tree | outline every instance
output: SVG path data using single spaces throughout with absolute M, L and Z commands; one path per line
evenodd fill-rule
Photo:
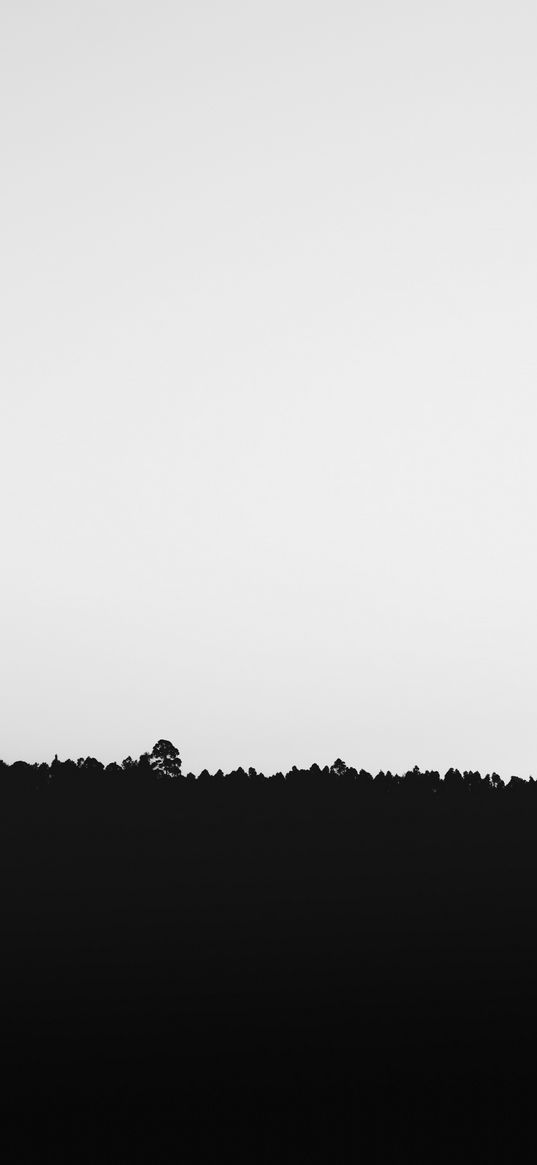
M 181 776 L 181 761 L 178 749 L 168 740 L 160 739 L 154 746 L 151 753 L 151 766 L 157 777 L 175 778 Z

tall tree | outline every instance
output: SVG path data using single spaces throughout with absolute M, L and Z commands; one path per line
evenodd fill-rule
M 182 763 L 180 758 L 178 749 L 169 741 L 161 738 L 154 746 L 151 753 L 151 764 L 154 771 L 158 777 L 175 778 L 181 776 L 181 767 Z

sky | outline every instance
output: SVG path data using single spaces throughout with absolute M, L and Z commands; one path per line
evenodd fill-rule
M 360 767 L 401 771 L 414 765 L 537 775 L 536 665 L 537 661 L 537 215 L 537 9 L 528 3 L 466 0 L 443 5 L 407 0 L 273 0 L 269 3 L 195 0 L 4 0 L 0 14 L 0 310 L 0 755 L 6 760 L 92 755 L 107 761 L 140 754 L 164 736 L 179 747 L 185 771 L 253 766 L 266 772 L 341 758 Z

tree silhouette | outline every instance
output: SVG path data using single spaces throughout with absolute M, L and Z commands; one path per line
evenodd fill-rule
M 175 778 L 181 776 L 181 761 L 178 749 L 169 741 L 161 738 L 154 746 L 151 753 L 151 763 L 153 770 L 158 777 Z

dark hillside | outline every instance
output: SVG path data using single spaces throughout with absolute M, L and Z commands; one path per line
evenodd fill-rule
M 3 1129 L 11 1160 L 54 1161 L 247 1161 L 375 1160 L 385 1162 L 522 1160 L 524 1140 L 531 1131 L 536 1076 L 537 862 L 535 799 L 531 787 L 449 791 L 397 782 L 319 780 L 311 786 L 290 780 L 164 779 L 128 791 L 121 776 L 113 793 L 103 780 L 73 792 L 50 785 L 17 798 L 5 796 L 1 820 L 3 993 L 3 1057 L 7 1075 Z

